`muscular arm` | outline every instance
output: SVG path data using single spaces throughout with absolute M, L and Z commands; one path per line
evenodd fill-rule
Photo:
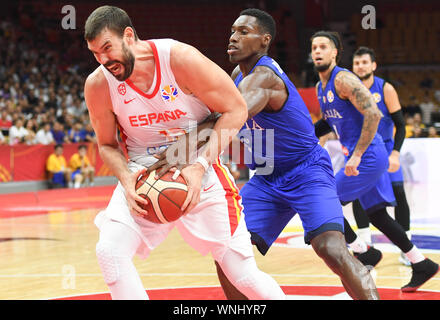
M 195 47 L 180 43 L 172 47 L 170 56 L 171 66 L 179 86 L 191 92 L 207 105 L 213 111 L 221 114 L 213 128 L 213 133 L 209 136 L 209 140 L 202 152 L 201 156 L 205 157 L 209 163 L 213 163 L 223 149 L 228 146 L 233 136 L 237 134 L 247 117 L 246 103 L 229 76 L 220 67 L 204 56 Z
M 116 119 L 111 107 L 112 105 L 107 82 L 101 70 L 98 69 L 87 78 L 85 83 L 84 92 L 85 99 L 89 112 L 92 125 L 96 134 L 97 142 L 100 155 L 104 162 L 118 179 L 126 191 L 127 201 L 130 209 L 134 209 L 137 213 L 146 214 L 148 213 L 139 207 L 135 201 L 147 204 L 144 199 L 136 195 L 134 188 L 135 177 L 128 169 L 127 161 L 124 154 L 120 148 L 117 138 L 117 130 Z
M 282 107 L 287 97 L 287 95 L 283 81 L 270 69 L 266 67 L 256 67 L 254 71 L 243 79 L 240 83 L 238 87 L 239 90 L 246 102 L 248 110 L 248 119 L 250 119 L 257 114 L 265 109 L 265 110 L 276 111 Z
M 371 93 L 355 75 L 345 71 L 341 71 L 336 76 L 334 82 L 336 91 L 339 96 L 344 99 L 348 99 L 364 117 L 364 119 L 361 134 L 354 150 L 353 155 L 361 157 L 372 141 L 377 131 L 378 125 L 382 116 L 381 112 L 378 108 Z

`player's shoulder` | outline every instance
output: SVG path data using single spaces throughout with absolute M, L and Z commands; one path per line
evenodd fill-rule
M 91 73 L 90 73 L 86 79 L 85 84 L 86 87 L 98 87 L 103 85 L 106 81 L 105 76 L 103 70 L 99 67 L 98 67 Z
M 102 69 L 98 67 L 91 73 L 89 75 L 86 79 L 84 86 L 84 94 L 86 99 L 92 99 L 96 101 L 106 101 L 110 96 L 109 89 L 109 85 Z
M 385 94 L 388 93 L 394 93 L 396 91 L 393 85 L 390 83 L 384 80 L 383 89 L 383 90 Z
M 334 76 L 334 83 L 335 87 L 340 86 L 349 86 L 358 85 L 362 84 L 361 80 L 353 73 L 350 71 L 346 69 L 341 68 L 337 70 Z

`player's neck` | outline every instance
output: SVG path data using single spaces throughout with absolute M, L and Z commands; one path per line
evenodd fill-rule
M 133 49 L 133 53 L 135 57 L 135 62 L 134 66 L 133 71 L 129 78 L 137 87 L 143 91 L 147 92 L 150 88 L 152 84 L 156 67 L 156 63 L 152 48 L 147 42 L 139 39 Z
M 266 55 L 266 53 L 259 53 L 250 57 L 246 60 L 239 63 L 240 71 L 242 72 L 243 76 L 244 77 L 248 75 L 255 66 L 260 59 L 262 57 Z
M 362 80 L 363 84 L 368 88 L 371 88 L 372 84 L 373 86 L 374 80 L 374 75 L 372 74 L 371 73 L 370 77 L 364 80 Z
M 319 73 L 319 77 L 323 87 L 325 87 L 331 76 L 331 74 L 333 70 L 336 66 L 336 63 L 334 62 L 332 62 L 327 70 L 320 72 Z

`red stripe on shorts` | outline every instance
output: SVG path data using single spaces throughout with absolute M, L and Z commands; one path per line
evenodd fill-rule
M 240 202 L 241 198 L 239 194 L 239 190 L 235 183 L 229 176 L 226 169 L 222 166 L 219 160 L 217 159 L 216 163 L 212 164 L 213 167 L 226 193 L 225 198 L 226 196 L 229 218 L 231 231 L 231 235 L 234 233 L 238 225 L 242 209 Z

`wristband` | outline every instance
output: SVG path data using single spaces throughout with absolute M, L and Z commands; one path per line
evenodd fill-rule
M 204 168 L 206 172 L 207 171 L 209 167 L 210 166 L 208 162 L 204 157 L 200 156 L 195 160 L 196 163 L 200 163 Z

